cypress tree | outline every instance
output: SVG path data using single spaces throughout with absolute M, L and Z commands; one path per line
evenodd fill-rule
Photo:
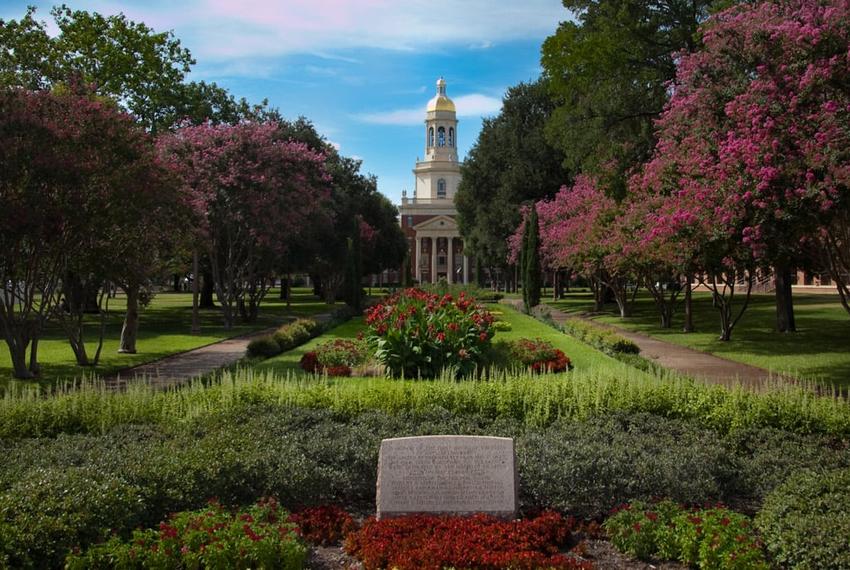
M 346 303 L 359 315 L 362 311 L 362 271 L 361 250 L 359 224 L 355 224 L 351 237 L 347 239 L 347 256 L 346 287 Z
M 528 299 L 527 294 L 528 290 L 527 283 L 527 271 L 526 262 L 528 258 L 529 224 L 529 220 L 526 218 L 524 225 L 518 263 L 519 263 L 519 274 L 522 285 L 523 306 L 528 310 Z
M 524 298 L 526 310 L 530 312 L 531 308 L 540 304 L 542 279 L 539 252 L 539 228 L 538 215 L 536 210 L 536 206 L 532 205 L 531 211 L 524 235 L 526 236 L 524 286 Z

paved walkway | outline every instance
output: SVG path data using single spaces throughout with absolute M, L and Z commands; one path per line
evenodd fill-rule
M 104 378 L 106 385 L 113 389 L 123 389 L 130 383 L 136 381 L 145 381 L 157 387 L 164 388 L 180 384 L 235 363 L 244 356 L 248 345 L 253 339 L 273 333 L 277 327 L 273 327 L 230 338 L 195 349 L 169 356 L 158 360 L 122 370 L 115 375 Z M 308 317 L 319 322 L 326 322 L 332 318 L 331 312 Z
M 664 341 L 642 334 L 598 322 L 579 315 L 569 315 L 557 309 L 546 306 L 554 322 L 561 324 L 568 319 L 580 319 L 590 321 L 596 326 L 609 329 L 638 345 L 641 356 L 657 363 L 665 368 L 679 372 L 694 379 L 731 386 L 742 385 L 756 390 L 785 379 L 764 369 L 725 359 L 714 355 Z M 510 299 L 503 301 L 517 308 L 521 308 L 522 300 Z

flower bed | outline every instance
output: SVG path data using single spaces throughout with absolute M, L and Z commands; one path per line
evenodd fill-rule
M 642 559 L 658 558 L 666 560 L 678 560 L 686 564 L 707 570 L 765 570 L 769 567 L 765 559 L 761 542 L 755 535 L 750 519 L 721 506 L 690 510 L 670 501 L 663 501 L 652 505 L 641 502 L 634 502 L 615 510 L 603 526 L 608 531 L 613 545 L 623 552 Z
M 521 339 L 511 342 L 509 348 L 511 361 L 522 368 L 530 370 L 534 373 L 559 373 L 572 369 L 571 361 L 561 350 L 556 348 L 550 343 L 539 338 L 534 340 L 528 339 Z
M 294 524 L 287 522 L 288 513 L 279 508 L 276 500 L 262 500 L 252 507 L 236 514 L 227 513 L 218 503 L 211 502 L 208 508 L 197 511 L 177 513 L 154 529 L 135 531 L 128 542 L 116 536 L 104 544 L 95 546 L 84 552 L 69 555 L 65 567 L 70 570 L 79 570 L 91 568 L 257 568 L 278 568 L 286 570 L 302 569 L 306 560 L 307 549 L 296 533 Z
M 297 525 L 297 533 L 310 543 L 325 546 L 341 542 L 347 535 L 355 531 L 357 527 L 351 515 L 339 506 L 331 505 L 304 508 L 290 515 L 289 521 Z
M 406 289 L 376 305 L 367 312 L 366 321 L 369 328 L 369 340 L 376 348 L 375 358 L 385 367 L 388 374 L 395 377 L 432 378 L 438 375 L 445 369 L 453 369 L 458 377 L 467 375 L 482 363 L 484 353 L 489 346 L 494 333 L 492 326 L 494 320 L 491 314 L 463 292 L 456 298 L 449 294 L 441 295 L 433 294 L 417 289 Z
M 357 339 L 335 339 L 321 344 L 313 351 L 308 352 L 303 355 L 299 363 L 302 369 L 311 373 L 324 373 L 330 376 L 350 376 L 353 367 L 365 364 L 370 357 L 368 344 L 364 341 Z
M 517 521 L 503 521 L 483 514 L 469 517 L 445 516 L 414 516 L 377 520 L 373 518 L 366 521 L 360 530 L 349 535 L 345 544 L 346 551 L 360 560 L 366 570 L 393 568 L 400 570 L 441 570 L 445 568 L 473 568 L 485 570 L 508 568 L 517 569 L 574 569 L 591 568 L 589 563 L 560 553 L 570 540 L 573 521 L 553 512 L 547 512 L 536 518 Z

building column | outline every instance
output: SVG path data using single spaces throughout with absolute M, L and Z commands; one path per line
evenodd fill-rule
M 436 285 L 437 281 L 437 237 L 432 237 L 431 240 L 431 283 Z
M 468 258 L 464 253 L 463 258 L 463 283 L 468 285 L 469 281 L 469 274 L 468 276 L 469 267 Z
M 415 250 L 414 271 L 413 273 L 417 283 L 421 284 L 421 267 L 422 245 L 422 238 L 415 236 Z
M 454 256 L 453 247 L 454 237 L 451 236 L 447 238 L 447 280 L 449 284 L 454 283 Z

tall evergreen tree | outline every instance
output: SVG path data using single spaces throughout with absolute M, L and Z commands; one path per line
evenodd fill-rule
M 532 205 L 531 211 L 526 226 L 525 237 L 526 245 L 524 259 L 524 297 L 526 310 L 530 312 L 531 308 L 540 304 L 541 296 L 541 287 L 542 281 L 539 248 L 540 238 L 538 217 L 536 206 Z
M 523 231 L 522 240 L 518 262 L 520 270 L 520 279 L 522 283 L 523 304 L 527 312 L 529 307 L 528 298 L 528 285 L 526 268 L 526 261 L 528 257 L 529 230 L 530 226 L 527 219 L 523 227 Z

